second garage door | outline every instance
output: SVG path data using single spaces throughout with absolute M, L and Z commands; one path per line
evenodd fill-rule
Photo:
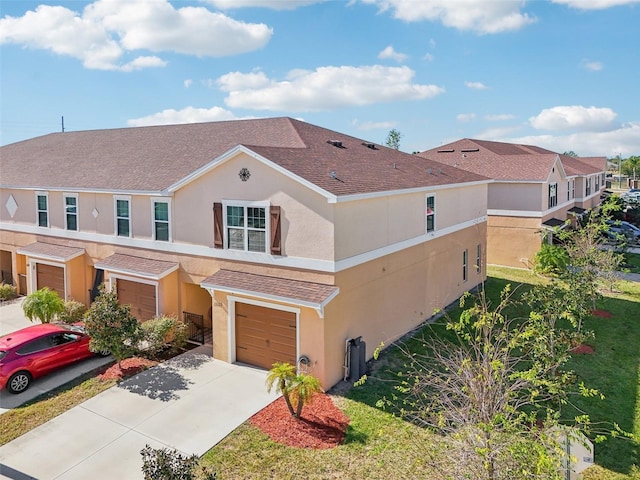
M 119 303 L 123 305 L 127 304 L 131 306 L 131 312 L 138 320 L 143 321 L 150 319 L 156 315 L 156 290 L 155 285 L 152 285 L 136 282 L 121 279 L 117 279 L 116 286 L 118 299 Z
M 37 273 L 37 290 L 47 286 L 51 290 L 56 291 L 61 299 L 65 300 L 64 273 L 64 268 L 45 264 L 37 263 L 36 271 Z
M 235 335 L 236 339 L 236 361 L 267 369 L 271 369 L 274 362 L 285 362 L 296 365 L 296 314 L 269 308 L 241 303 L 236 303 Z

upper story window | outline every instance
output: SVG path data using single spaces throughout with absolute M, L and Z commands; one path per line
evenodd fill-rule
M 242 250 L 256 252 L 266 252 L 266 240 L 267 236 L 266 223 L 266 208 L 262 207 L 246 206 L 239 206 L 227 205 L 225 218 L 227 237 L 227 244 L 229 249 Z
M 585 183 L 586 182 L 585 192 L 586 196 L 589 196 L 591 193 L 591 179 L 590 177 L 586 177 Z
M 431 232 L 435 230 L 435 223 L 436 219 L 435 208 L 435 195 L 426 195 L 426 206 L 425 210 L 426 220 L 426 232 Z
M 281 228 L 281 207 L 272 205 L 267 202 L 230 202 L 224 205 L 216 202 L 213 206 L 214 218 L 214 247 L 253 252 L 270 253 L 274 255 L 283 255 Z
M 571 182 L 571 197 L 572 199 L 575 198 L 575 179 L 572 179 Z
M 169 202 L 166 200 L 159 200 L 153 199 L 153 216 L 154 240 L 161 241 L 170 241 L 170 237 Z
M 78 231 L 78 198 L 77 194 L 65 194 L 64 198 L 65 218 L 64 216 L 65 224 L 65 229 L 69 230 Z
M 548 207 L 551 208 L 557 205 L 557 183 L 555 183 L 549 185 Z
M 482 246 L 481 244 L 477 244 L 476 253 L 476 271 L 479 275 L 482 271 Z
M 46 192 L 36 193 L 37 226 L 42 227 L 49 227 L 48 206 L 48 195 Z
M 130 197 L 115 197 L 115 213 L 116 235 L 126 237 L 131 237 L 130 224 Z
M 600 188 L 599 186 L 599 182 L 600 178 L 599 176 L 594 176 L 595 184 L 594 188 L 594 192 L 598 192 Z
M 567 181 L 567 201 L 571 200 L 570 199 L 571 191 L 571 181 Z

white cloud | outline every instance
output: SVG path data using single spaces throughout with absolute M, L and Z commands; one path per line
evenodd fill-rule
M 209 56 L 221 56 L 238 54 L 262 48 L 271 38 L 273 31 L 265 25 L 240 22 L 219 13 L 212 12 L 203 7 L 185 7 L 176 9 L 166 0 L 99 0 L 86 6 L 82 14 L 63 7 L 40 5 L 33 11 L 29 11 L 21 17 L 5 17 L 0 20 L 0 44 L 12 43 L 35 49 L 42 49 L 81 60 L 87 69 L 132 71 L 142 68 L 164 66 L 167 62 L 155 56 L 141 56 L 125 62 L 122 58 L 137 50 L 160 52 L 170 51 L 188 55 Z
M 540 146 L 556 152 L 573 151 L 582 156 L 606 156 L 610 157 L 620 153 L 623 157 L 636 154 L 640 151 L 640 122 L 631 122 L 616 129 L 604 132 L 582 132 L 564 136 L 546 135 L 502 139 L 504 141 L 528 144 Z
M 395 18 L 406 21 L 440 21 L 446 26 L 466 31 L 473 31 L 480 34 L 492 34 L 501 32 L 518 30 L 536 21 L 534 17 L 520 11 L 525 2 L 503 1 L 469 0 L 463 1 L 441 0 L 418 1 L 414 0 L 360 0 L 364 3 L 376 5 L 383 12 L 391 9 Z
M 301 7 L 311 5 L 317 3 L 321 3 L 326 0 L 205 0 L 206 2 L 220 9 L 225 10 L 239 8 L 253 7 L 268 8 L 276 10 L 292 10 Z
M 434 61 L 435 57 L 430 53 L 426 53 L 423 57 L 424 60 L 429 61 Z
M 469 122 L 475 119 L 477 114 L 473 113 L 461 113 L 456 116 L 456 120 L 460 122 Z
M 187 79 L 183 81 L 184 88 L 188 89 L 192 85 L 193 81 L 192 79 Z
M 489 114 L 491 115 L 486 115 L 485 114 L 484 119 L 488 121 L 505 121 L 512 120 L 516 118 L 515 115 L 509 114 L 492 114 L 494 115 Z
M 281 81 L 270 79 L 262 72 L 254 72 L 246 74 L 234 72 L 221 76 L 217 81 L 221 91 L 229 92 L 224 103 L 230 107 L 262 110 L 293 111 L 331 110 L 339 108 L 397 101 L 422 100 L 444 93 L 444 88 L 434 85 L 412 83 L 415 72 L 406 66 L 398 67 L 389 67 L 375 65 L 362 67 L 346 66 L 334 66 L 318 67 L 315 71 L 303 70 L 293 70 Z
M 144 117 L 128 120 L 128 125 L 134 127 L 156 125 L 166 125 L 192 123 L 229 120 L 236 120 L 244 118 L 256 118 L 254 117 L 238 117 L 228 110 L 220 107 L 204 108 L 196 108 L 191 106 L 180 110 L 169 109 Z
M 615 112 L 609 108 L 605 108 L 577 106 L 559 106 L 542 110 L 537 116 L 529 118 L 529 122 L 534 129 L 545 130 L 574 130 L 594 132 L 599 131 L 610 130 L 615 126 L 614 122 L 617 116 Z
M 396 52 L 393 46 L 389 45 L 378 54 L 378 58 L 383 59 L 391 59 L 397 61 L 398 63 L 402 63 L 407 59 L 407 55 L 402 53 Z
M 387 130 L 394 128 L 397 123 L 389 121 L 375 122 L 370 121 L 364 122 L 359 122 L 358 120 L 354 120 L 352 123 L 358 130 L 362 131 L 366 131 L 382 129 Z
M 601 62 L 596 61 L 584 60 L 582 63 L 583 68 L 584 68 L 590 71 L 599 71 L 603 70 L 604 66 Z
M 552 0 L 553 3 L 563 4 L 573 8 L 585 10 L 598 10 L 605 9 L 617 6 L 630 5 L 640 3 L 640 0 Z
M 481 82 L 473 82 L 465 81 L 465 86 L 471 89 L 480 90 L 485 90 L 489 88 Z

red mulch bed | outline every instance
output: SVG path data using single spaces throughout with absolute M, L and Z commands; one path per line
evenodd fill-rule
M 595 350 L 592 346 L 585 344 L 581 344 L 577 346 L 570 350 L 571 353 L 578 354 L 593 354 Z
M 114 379 L 119 380 L 136 374 L 158 364 L 158 362 L 138 357 L 133 357 L 122 360 L 119 366 L 117 362 L 98 377 L 102 380 L 110 380 Z
M 250 418 L 252 424 L 264 432 L 274 441 L 288 446 L 301 448 L 324 449 L 332 448 L 342 443 L 350 419 L 338 408 L 334 404 L 330 397 L 325 394 L 315 394 L 311 400 L 302 410 L 301 419 L 297 419 L 290 414 L 283 397 L 278 399 Z
M 604 318 L 610 318 L 612 317 L 612 313 L 609 312 L 604 310 L 593 310 L 592 313 L 595 317 L 596 316 Z

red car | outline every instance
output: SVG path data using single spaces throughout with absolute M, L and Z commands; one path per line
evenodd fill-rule
M 89 348 L 89 338 L 81 324 L 72 325 L 60 324 L 40 324 L 24 328 L 4 336 L 0 337 L 0 389 L 6 388 L 10 392 L 15 394 L 23 392 L 29 387 L 32 380 L 45 375 L 57 369 L 72 363 L 95 355 Z

